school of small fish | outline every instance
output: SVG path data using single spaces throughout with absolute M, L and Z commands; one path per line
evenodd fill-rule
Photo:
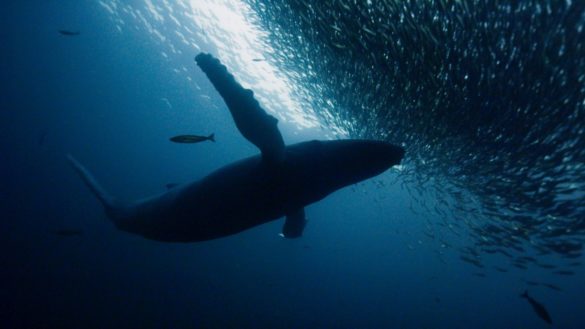
M 473 237 L 474 244 L 457 248 L 463 261 L 484 270 L 491 256 L 508 260 L 488 266 L 497 272 L 520 271 L 533 267 L 549 270 L 558 275 L 573 275 L 575 259 L 582 255 L 585 228 L 585 2 L 528 0 L 516 2 L 464 0 L 373 1 L 353 0 L 318 1 L 296 0 L 246 0 L 258 14 L 260 23 L 268 32 L 273 55 L 265 59 L 280 67 L 291 80 L 309 89 L 314 111 L 328 127 L 336 127 L 354 137 L 381 139 L 404 145 L 408 155 L 398 180 L 415 201 L 412 208 L 432 215 L 440 220 L 429 220 L 426 236 L 437 241 L 443 247 L 451 245 L 445 235 Z M 548 283 L 550 289 L 561 289 Z

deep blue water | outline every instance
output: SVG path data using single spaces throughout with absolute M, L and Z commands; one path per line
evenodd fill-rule
M 219 16 L 200 17 L 212 1 L 196 1 L 154 4 L 166 19 L 158 21 L 146 1 L 101 1 L 3 2 L 0 6 L 2 51 L 0 65 L 2 88 L 0 99 L 0 328 L 19 328 L 227 328 L 549 328 L 519 295 L 525 290 L 547 307 L 556 328 L 584 328 L 585 288 L 581 255 L 567 261 L 558 254 L 537 253 L 525 246 L 541 232 L 517 233 L 527 251 L 514 257 L 535 256 L 540 264 L 555 264 L 552 270 L 520 262 L 526 269 L 516 267 L 503 254 L 474 256 L 471 263 L 466 260 L 481 240 L 475 212 L 464 215 L 466 221 L 438 215 L 426 208 L 437 203 L 437 194 L 412 192 L 417 183 L 406 174 L 413 170 L 391 170 L 374 179 L 346 188 L 307 208 L 308 225 L 302 238 L 292 241 L 280 239 L 282 219 L 227 238 L 191 244 L 170 244 L 151 241 L 115 230 L 98 203 L 65 160 L 69 152 L 86 165 L 112 194 L 129 201 L 164 191 L 166 184 L 193 181 L 232 161 L 257 153 L 256 149 L 239 135 L 223 102 L 192 59 L 200 51 L 214 53 L 255 90 L 268 110 L 280 119 L 279 126 L 287 144 L 312 139 L 356 137 L 360 119 L 347 126 L 309 109 L 308 93 L 338 80 L 315 71 L 313 85 L 303 86 L 284 80 L 299 105 L 288 108 L 281 92 L 270 88 L 279 84 L 256 78 L 254 68 L 273 63 L 267 58 L 282 49 L 253 49 L 250 55 L 228 34 L 213 28 L 229 24 Z M 183 145 L 170 143 L 167 138 L 182 133 L 208 134 L 214 132 L 218 142 Z M 57 31 L 63 29 L 80 31 L 79 36 L 62 36 Z M 81 233 L 66 237 L 55 233 L 65 228 Z M 276 72 L 296 65 L 276 61 Z M 337 114 L 334 104 L 345 102 L 332 98 L 330 111 Z M 487 230 L 480 230 L 486 240 L 494 241 Z M 545 287 L 542 282 L 558 286 L 562 292 Z M 553 270 L 573 271 L 574 275 L 560 275 Z M 503 252 L 518 253 L 502 244 Z

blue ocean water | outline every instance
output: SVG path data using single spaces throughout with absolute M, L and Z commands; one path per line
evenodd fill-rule
M 0 326 L 8 328 L 162 328 L 549 328 L 520 294 L 526 290 L 548 310 L 557 328 L 580 328 L 585 325 L 583 268 L 580 248 L 583 238 L 577 233 L 569 245 L 562 234 L 523 229 L 503 238 L 495 232 L 504 219 L 483 219 L 475 198 L 461 207 L 465 213 L 434 208 L 441 200 L 459 200 L 451 194 L 418 192 L 429 187 L 413 177 L 413 167 L 440 157 L 421 158 L 420 146 L 408 148 L 417 139 L 430 140 L 422 128 L 411 121 L 409 139 L 395 141 L 407 146 L 407 164 L 373 179 L 339 191 L 306 209 L 309 223 L 301 240 L 280 239 L 282 219 L 230 237 L 206 242 L 181 244 L 155 242 L 115 230 L 97 201 L 68 164 L 64 155 L 73 153 L 113 195 L 129 201 L 164 191 L 166 184 L 196 180 L 215 169 L 258 151 L 239 134 L 222 100 L 192 59 L 201 50 L 218 55 L 242 83 L 254 90 L 264 107 L 280 120 L 279 127 L 287 144 L 305 140 L 356 137 L 397 138 L 370 133 L 385 123 L 346 114 L 344 80 L 334 75 L 321 75 L 308 55 L 320 46 L 310 43 L 289 53 L 278 44 L 295 44 L 289 39 L 275 37 L 277 22 L 268 30 L 270 16 L 257 8 L 276 6 L 269 1 L 103 1 L 7 2 L 0 4 L 2 47 L 0 109 L 0 211 L 1 215 Z M 353 35 L 341 23 L 364 14 L 350 10 L 356 1 L 334 1 L 326 11 L 313 10 L 334 33 Z M 183 145 L 169 142 L 168 138 L 182 133 L 215 134 L 218 142 Z M 361 69 L 347 74 L 359 81 L 375 80 L 354 56 L 337 55 L 338 61 Z M 574 26 L 577 37 L 585 16 L 577 1 L 553 22 L 569 16 L 581 17 Z M 531 249 L 543 235 L 559 253 Z M 330 48 L 364 52 L 352 42 L 335 40 Z M 575 135 L 582 136 L 582 106 L 575 104 Z M 577 191 L 568 197 L 583 194 L 583 176 L 572 176 Z M 375 95 L 359 90 L 357 98 L 376 101 Z M 436 113 L 422 116 L 418 122 L 436 122 Z M 324 32 L 301 24 L 307 36 Z M 572 91 L 570 100 L 579 99 L 578 88 L 565 88 Z M 361 34 L 372 35 L 371 25 L 363 25 Z M 455 184 L 462 194 L 478 191 Z M 336 17 L 335 6 L 352 14 Z M 59 30 L 79 31 L 75 36 L 60 35 Z M 543 224 L 556 228 L 555 223 L 570 219 L 560 218 Z M 581 62 L 580 58 L 568 58 L 564 62 Z M 476 249 L 485 242 L 491 249 Z M 310 2 L 290 1 L 307 7 Z M 322 22 L 298 15 L 302 20 Z M 285 18 L 295 11 L 281 12 Z M 537 259 L 520 261 L 523 256 Z M 405 30 L 422 33 L 414 27 Z

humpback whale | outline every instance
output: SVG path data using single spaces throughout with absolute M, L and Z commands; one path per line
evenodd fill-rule
M 194 59 L 224 100 L 240 133 L 260 150 L 260 154 L 246 158 L 220 168 L 198 181 L 174 187 L 159 195 L 131 203 L 123 203 L 111 196 L 82 164 L 69 154 L 68 159 L 85 183 L 104 206 L 106 214 L 118 229 L 143 236 L 148 239 L 167 242 L 196 242 L 225 237 L 280 218 L 285 217 L 281 235 L 287 238 L 297 238 L 302 235 L 306 222 L 304 207 L 320 200 L 339 189 L 375 176 L 400 163 L 404 155 L 404 148 L 383 141 L 361 140 L 308 141 L 286 146 L 277 125 L 277 119 L 267 113 L 259 104 L 251 90 L 243 88 L 221 62 L 210 54 L 200 53 Z

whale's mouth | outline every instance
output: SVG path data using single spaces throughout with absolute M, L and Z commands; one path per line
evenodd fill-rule
M 386 142 L 381 141 L 363 140 L 354 140 L 356 150 L 354 156 L 363 161 L 374 167 L 385 170 L 395 165 L 400 164 L 405 154 L 405 150 L 403 147 Z
M 403 147 L 399 146 L 389 143 L 385 142 L 381 142 L 383 145 L 380 146 L 381 150 L 381 155 L 387 163 L 388 163 L 389 167 L 400 164 L 405 155 L 405 150 Z

